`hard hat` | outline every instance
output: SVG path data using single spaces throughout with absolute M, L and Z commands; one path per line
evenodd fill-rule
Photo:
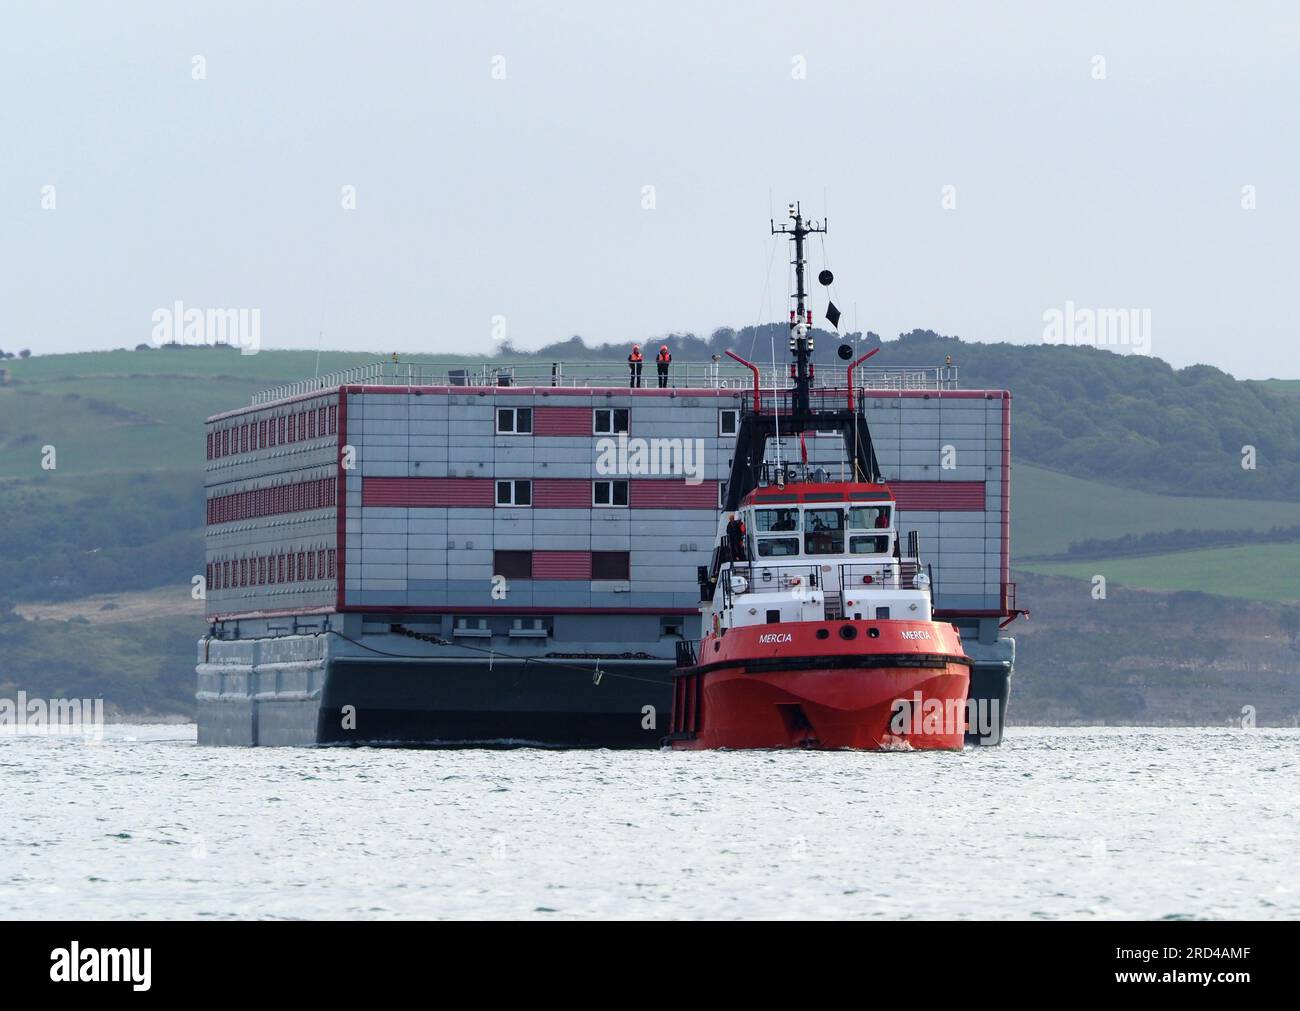
M 668 351 L 668 346 L 666 345 L 661 345 L 660 351 Z
M 640 345 L 638 344 L 633 344 L 633 347 L 632 345 L 634 351 L 639 351 L 640 349 Z

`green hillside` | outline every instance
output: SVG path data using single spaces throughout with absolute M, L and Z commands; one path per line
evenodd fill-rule
M 1012 560 L 1031 556 L 1062 553 L 1072 544 L 1089 538 L 1108 539 L 1177 529 L 1196 530 L 1263 531 L 1300 524 L 1300 501 L 1292 502 L 1161 495 L 1075 477 L 1014 460 L 1012 484 Z
M 1300 397 L 1300 380 L 1269 379 L 1256 382 L 1266 393 L 1294 398 Z
M 39 475 L 42 446 L 56 446 L 58 473 L 70 475 L 101 471 L 178 470 L 196 474 L 202 470 L 203 417 L 248 404 L 254 391 L 316 375 L 317 357 L 313 352 L 266 351 L 246 357 L 225 349 L 192 349 L 102 352 L 46 356 L 7 362 L 11 384 L 0 388 L 0 478 Z M 381 356 L 370 353 L 325 353 L 320 356 L 321 373 L 371 363 Z M 443 356 L 421 360 L 455 362 L 467 359 Z
M 1018 567 L 1030 572 L 1090 580 L 1097 574 L 1104 575 L 1108 584 L 1164 590 L 1196 590 L 1204 593 L 1270 602 L 1300 602 L 1300 543 L 1273 545 L 1254 545 L 1176 552 L 1133 558 L 1098 559 L 1076 562 L 1024 563 Z

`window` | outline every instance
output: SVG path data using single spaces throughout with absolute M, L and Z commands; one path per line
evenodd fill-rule
M 206 437 L 206 458 L 210 460 L 213 456 L 213 434 L 209 432 Z
M 282 415 L 278 418 L 279 440 L 280 445 L 286 443 L 286 417 Z
M 600 507 L 628 507 L 629 482 L 625 480 L 598 480 L 593 482 L 593 506 Z
M 852 506 L 849 511 L 849 526 L 854 529 L 887 529 L 890 524 L 890 507 L 886 505 L 880 506 Z
M 327 571 L 328 575 L 327 578 L 333 579 L 336 577 L 335 562 L 336 555 L 335 553 L 336 549 L 328 549 L 327 555 L 328 567 Z
M 307 573 L 306 577 L 308 581 L 316 579 L 316 552 L 310 551 L 306 553 L 307 569 Z
M 266 582 L 266 557 L 259 556 L 257 561 L 258 571 L 258 577 L 257 581 L 259 585 L 264 585 Z
M 325 567 L 325 549 L 323 548 L 317 550 L 317 561 L 316 568 L 317 578 L 322 580 L 326 578 Z
M 838 509 L 808 509 L 805 514 L 805 539 L 807 554 L 835 554 L 844 552 L 844 513 Z
M 630 580 L 630 552 L 621 552 L 597 551 L 592 553 L 592 580 Z
M 531 506 L 531 480 L 497 480 L 496 485 L 496 505 L 501 506 Z
M 285 555 L 281 553 L 278 557 L 277 570 L 277 581 L 281 583 L 285 582 Z
M 300 582 L 307 578 L 306 563 L 306 552 L 300 550 L 297 555 L 297 577 Z
M 779 557 L 794 556 L 799 554 L 799 537 L 762 537 L 757 539 L 757 550 L 759 557 Z
M 328 434 L 334 434 L 337 432 L 337 405 L 332 405 L 328 407 Z
M 222 437 L 221 442 L 221 455 L 224 456 L 229 455 L 230 449 L 230 429 L 226 429 L 221 432 Z
M 295 555 L 292 553 L 287 553 L 288 563 L 288 582 L 295 582 Z
M 594 434 L 608 434 L 627 433 L 629 429 L 629 409 L 600 408 L 594 410 L 593 429 Z
M 734 436 L 738 433 L 739 419 L 739 409 L 720 409 L 718 419 L 718 434 L 721 436 Z
M 886 554 L 889 550 L 889 536 L 852 535 L 850 539 L 850 554 Z
M 268 436 L 268 423 L 265 419 L 259 422 L 259 448 L 266 448 Z
M 298 441 L 305 441 L 307 436 L 306 415 L 307 411 L 300 411 L 297 416 L 297 435 Z
M 793 532 L 799 530 L 799 519 L 800 513 L 797 507 L 789 508 L 761 509 L 755 511 L 754 525 L 757 533 L 778 532 Z
M 495 551 L 493 561 L 494 574 L 503 576 L 509 579 L 532 579 L 532 551 Z
M 531 434 L 533 429 L 532 422 L 532 408 L 498 408 L 496 412 L 496 434 Z
M 315 410 L 308 412 L 308 439 L 314 439 L 317 434 L 317 418 Z

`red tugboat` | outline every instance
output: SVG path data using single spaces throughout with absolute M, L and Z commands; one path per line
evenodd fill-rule
M 796 308 L 791 315 L 792 387 L 762 395 L 755 366 L 755 390 L 743 409 L 713 563 L 700 571 L 702 639 L 679 643 L 670 745 L 679 749 L 780 748 L 895 750 L 962 748 L 966 729 L 970 662 L 954 625 L 933 620 L 929 576 L 921 561 L 917 533 L 909 533 L 905 551 L 897 531 L 895 501 L 881 477 L 864 414 L 853 405 L 853 371 L 868 355 L 851 364 L 845 390 L 813 396 L 811 314 L 805 307 L 803 238 L 825 226 L 805 222 L 796 204 L 790 210 L 795 225 L 772 230 L 790 234 L 795 244 Z M 766 444 L 806 432 L 840 431 L 855 480 L 831 482 L 824 470 L 764 460 Z

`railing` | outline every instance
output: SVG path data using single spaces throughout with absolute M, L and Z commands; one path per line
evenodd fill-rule
M 734 563 L 722 581 L 724 605 L 731 606 L 737 598 L 752 593 L 796 590 L 800 587 L 831 592 L 914 589 L 914 577 L 921 568 L 914 559 L 903 559 L 896 570 L 892 563 L 882 562 L 765 565 L 742 561 Z M 733 589 L 730 580 L 731 576 L 742 576 L 746 582 L 743 590 Z
M 626 361 L 499 364 L 477 363 L 457 365 L 398 361 L 380 361 L 345 369 L 259 391 L 251 397 L 254 406 L 346 385 L 422 386 L 493 388 L 526 387 L 628 387 L 630 379 Z M 957 388 L 957 366 L 864 367 L 855 369 L 855 389 L 863 391 L 917 389 L 937 390 Z M 746 367 L 729 363 L 674 362 L 670 367 L 668 386 L 678 389 L 730 389 L 752 392 L 753 375 Z M 826 390 L 827 402 L 846 407 L 847 367 L 823 365 L 816 369 L 813 388 Z M 791 383 L 788 366 L 760 368 L 760 383 L 763 391 L 788 390 Z M 657 370 L 653 360 L 643 362 L 641 384 L 645 388 L 657 386 Z M 764 408 L 770 410 L 772 393 L 764 392 Z
M 890 565 L 879 563 L 851 563 L 840 565 L 840 587 L 842 591 L 869 589 L 909 589 L 914 588 Z

